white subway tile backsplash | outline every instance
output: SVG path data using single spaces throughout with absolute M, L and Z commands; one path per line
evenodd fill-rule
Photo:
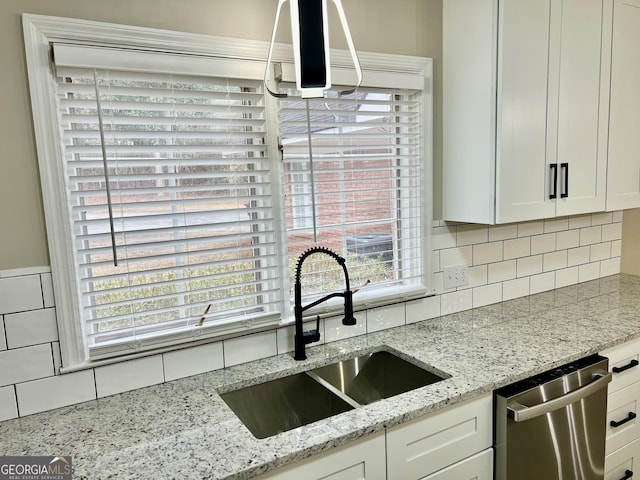
M 621 263 L 620 257 L 616 257 L 600 262 L 600 277 L 603 277 L 620 273 Z
M 523 237 L 518 239 L 505 241 L 503 249 L 504 251 L 504 260 L 514 259 L 529 256 L 531 253 L 531 241 L 530 237 Z
M 526 277 L 537 274 L 541 273 L 543 270 L 543 255 L 535 255 L 537 256 L 525 257 L 517 259 L 517 277 Z
M 488 305 L 496 303 L 502 301 L 502 283 L 494 283 L 496 284 L 485 285 L 487 286 L 478 287 L 473 289 L 473 308 L 477 308 Z
M 568 250 L 568 261 L 567 266 L 570 267 L 585 264 L 589 262 L 590 254 L 590 248 L 587 246 Z
M 40 275 L 29 275 L 17 277 L 0 278 L 0 314 L 12 313 L 43 308 L 43 304 L 40 277 Z
M 590 246 L 590 262 L 594 262 L 609 259 L 611 256 L 611 243 L 609 242 L 602 243 L 596 244 Z
M 601 242 L 602 236 L 602 226 L 594 226 L 580 229 L 580 246 L 590 245 L 595 244 Z
M 600 212 L 592 214 L 591 224 L 592 226 L 599 225 L 609 224 L 613 222 L 613 212 Z
M 551 234 L 536 235 L 531 238 L 531 255 L 535 255 L 552 252 L 556 249 L 556 233 L 549 233 Z
M 355 312 L 356 321 L 356 325 L 348 326 L 343 325 L 342 322 L 343 316 L 338 316 L 328 317 L 324 319 L 324 331 L 325 343 L 344 339 L 366 334 L 367 332 L 366 312 L 361 311 L 359 312 Z
M 486 265 L 481 265 L 468 268 L 468 285 L 461 287 L 462 288 L 471 288 L 488 284 L 488 265 L 484 264 Z
M 488 283 L 492 283 L 501 282 L 509 280 L 515 279 L 517 275 L 517 264 L 516 260 L 510 260 L 491 264 L 488 265 Z
M 55 376 L 60 374 L 60 369 L 62 366 L 62 359 L 61 354 L 60 343 L 58 342 L 53 342 L 51 345 L 52 349 L 54 366 L 54 372 Z
M 503 242 L 492 242 L 488 243 L 473 245 L 473 265 L 479 265 L 502 261 L 503 257 Z
M 488 240 L 488 226 L 472 224 L 462 224 L 457 227 L 457 247 L 487 242 Z
M 23 416 L 72 405 L 96 399 L 96 391 L 93 370 L 86 370 L 75 372 L 16 385 L 17 399 L 20 415 Z
M 163 383 L 164 379 L 163 368 L 162 355 L 156 355 L 95 368 L 95 380 L 97 393 L 97 397 L 99 398 L 149 386 L 151 385 Z
M 529 277 L 525 277 L 517 279 L 503 282 L 503 301 L 511 300 L 517 298 L 523 297 L 529 295 Z
M 544 254 L 543 259 L 543 271 L 545 272 L 562 269 L 567 267 L 567 261 L 568 255 L 566 250 L 562 250 Z
M 441 294 L 441 314 L 444 315 L 455 313 L 462 311 L 471 309 L 473 306 L 473 297 L 471 288 L 456 292 Z
M 517 224 L 508 224 L 506 225 L 497 225 L 489 227 L 489 236 L 488 241 L 491 242 L 498 241 L 502 241 L 510 239 L 514 239 L 518 237 L 518 233 Z
M 440 302 L 440 296 L 432 296 L 407 302 L 406 305 L 406 323 L 409 324 L 438 317 L 441 315 Z
M 598 261 L 597 263 L 580 265 L 579 268 L 579 281 L 580 283 L 592 280 L 599 278 L 600 274 L 600 264 Z
M 44 308 L 49 308 L 54 307 L 55 303 L 53 288 L 52 273 L 45 273 L 40 275 L 41 279 L 41 284 Z
M 432 275 L 431 280 L 431 285 L 434 290 L 438 293 L 440 293 L 444 292 L 444 276 L 443 272 L 437 272 Z
M 0 315 L 0 351 L 6 350 L 7 348 L 5 332 L 4 325 L 3 317 L 4 316 Z
M 0 421 L 18 418 L 18 412 L 14 386 L 10 385 L 11 386 L 0 387 Z
M 623 220 L 623 210 L 619 210 L 621 211 L 617 211 L 613 212 L 613 217 L 612 221 L 615 222 L 622 222 Z
M 608 241 L 621 240 L 622 236 L 622 223 L 611 223 L 613 224 L 602 225 L 602 241 L 604 242 Z
M 575 267 L 567 268 L 560 270 L 556 271 L 556 288 L 560 288 L 568 286 L 577 284 L 579 276 L 579 267 Z
M 569 221 L 568 217 L 558 217 L 560 218 L 548 219 L 544 220 L 544 233 L 551 233 L 566 230 L 569 228 Z
M 519 223 L 518 226 L 518 235 L 519 237 L 539 235 L 544 232 L 544 221 L 540 220 L 538 221 L 534 221 Z
M 611 256 L 614 257 L 620 257 L 621 255 L 621 248 L 622 244 L 621 240 L 617 240 L 619 241 L 612 241 L 611 244 Z
M 22 277 L 32 275 L 38 275 L 51 272 L 50 267 L 43 267 L 28 267 L 16 269 L 0 270 L 0 278 Z
M 534 275 L 530 277 L 530 293 L 533 294 L 539 293 L 551 290 L 555 288 L 555 272 L 548 272 L 538 275 Z
M 224 359 L 222 342 L 215 342 L 207 344 L 170 352 L 163 354 L 164 372 L 164 377 L 165 381 L 169 381 L 187 377 L 206 372 L 220 369 L 224 367 Z
M 455 248 L 457 245 L 456 232 L 457 234 L 457 227 L 453 226 L 445 225 L 447 226 L 437 227 L 433 228 L 433 232 L 432 243 L 434 250 L 440 250 L 448 248 Z
M 443 270 L 448 267 L 462 265 L 472 265 L 473 251 L 472 245 L 459 248 L 446 249 L 440 251 L 440 266 Z
M 276 355 L 277 353 L 277 336 L 275 330 L 266 332 L 224 340 L 224 346 L 225 366 L 227 367 L 256 360 Z
M 49 376 L 53 376 L 53 360 L 51 347 L 50 343 L 4 351 L 0 352 L 0 386 L 24 382 Z
M 579 229 L 591 226 L 592 225 L 591 220 L 591 214 L 587 214 L 583 215 L 574 216 L 569 218 L 569 229 Z
M 570 230 L 558 232 L 556 238 L 556 250 L 564 250 L 577 247 L 579 246 L 580 239 L 580 235 L 579 230 L 575 229 L 574 230 Z
M 43 343 L 58 341 L 58 333 L 56 319 L 56 313 L 54 308 L 47 308 L 45 309 L 33 310 L 21 313 L 9 314 L 5 315 L 5 326 L 7 343 L 7 347 L 10 349 Z
M 366 311 L 367 332 L 370 333 L 395 327 L 405 325 L 405 304 L 403 303 L 371 309 Z

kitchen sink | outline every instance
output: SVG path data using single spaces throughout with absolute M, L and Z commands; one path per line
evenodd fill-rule
M 393 352 L 382 350 L 357 356 L 325 366 L 221 394 L 222 398 L 255 437 L 261 439 L 308 424 L 390 397 L 449 378 L 447 374 L 436 374 L 400 357 Z
M 306 373 L 301 373 L 273 380 L 221 394 L 222 398 L 257 439 L 261 439 L 353 409 L 354 407 L 335 393 L 323 386 Z
M 361 405 L 365 405 L 443 380 L 449 376 L 435 374 L 416 365 L 388 351 L 383 350 L 352 358 L 312 370 L 311 373 L 316 375 Z

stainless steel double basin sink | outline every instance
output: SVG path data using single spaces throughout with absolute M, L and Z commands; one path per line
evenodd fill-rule
M 378 350 L 317 368 L 221 394 L 223 399 L 255 437 L 261 439 L 348 411 L 368 404 L 449 378 L 446 373 L 434 373 L 388 350 Z

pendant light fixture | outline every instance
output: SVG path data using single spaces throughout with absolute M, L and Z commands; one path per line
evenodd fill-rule
M 267 83 L 268 73 L 271 63 L 274 44 L 282 7 L 286 2 L 290 2 L 291 27 L 296 80 L 296 85 L 301 94 L 301 98 L 323 98 L 325 90 L 331 87 L 329 36 L 328 23 L 327 0 L 279 0 L 268 55 L 264 78 L 265 86 L 269 93 L 277 97 L 286 97 L 286 94 L 279 93 L 269 88 Z M 341 0 L 331 0 L 336 7 L 352 58 L 357 76 L 357 84 L 354 89 L 358 87 L 362 80 L 362 73 L 344 11 Z

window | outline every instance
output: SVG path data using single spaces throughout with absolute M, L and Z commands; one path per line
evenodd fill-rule
M 424 214 L 421 197 L 422 177 L 422 124 L 419 92 L 405 89 L 363 88 L 345 95 L 337 89 L 329 91 L 325 99 L 313 99 L 308 102 L 293 98 L 280 100 L 279 118 L 284 159 L 284 185 L 288 212 L 287 247 L 291 263 L 310 245 L 317 242 L 345 255 L 353 285 L 370 284 L 366 289 L 380 292 L 395 287 L 405 288 L 423 283 L 422 219 Z M 305 292 L 322 292 L 328 282 L 326 275 L 305 276 Z M 319 262 L 327 262 L 322 256 L 310 257 Z M 310 135 L 307 126 L 307 104 L 309 109 Z
M 292 320 L 291 278 L 297 257 L 317 241 L 347 258 L 353 287 L 370 282 L 354 301 L 370 305 L 426 293 L 427 255 L 425 231 L 431 217 L 424 198 L 430 165 L 430 95 L 424 91 L 431 64 L 424 59 L 362 54 L 366 85 L 349 95 L 333 89 L 325 99 L 307 102 L 292 96 L 278 101 L 263 93 L 263 43 L 172 34 L 90 22 L 25 15 L 24 27 L 37 142 L 65 369 L 83 368 L 91 362 L 261 329 L 272 328 Z M 315 275 L 305 278 L 305 295 L 314 295 L 341 287 L 319 260 Z M 274 56 L 283 66 L 282 90 L 288 89 L 293 70 L 285 48 Z M 339 51 L 334 79 L 349 84 Z M 49 50 L 53 49 L 54 67 L 47 66 Z

